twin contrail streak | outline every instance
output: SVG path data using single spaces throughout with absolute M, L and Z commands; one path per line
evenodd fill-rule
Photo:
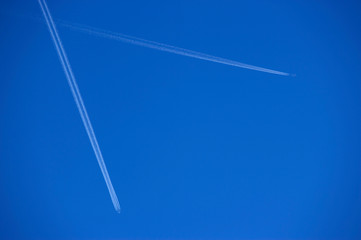
M 45 0 L 38 0 L 40 6 L 42 11 L 50 33 L 58 54 L 69 85 L 71 89 L 73 96 L 82 119 L 84 125 L 97 159 L 99 165 L 101 170 L 110 194 L 114 207 L 117 212 L 120 212 L 120 207 L 118 199 L 111 182 L 106 166 L 93 129 L 80 93 L 74 76 L 69 62 L 59 36 L 55 25 Z
M 279 75 L 288 76 L 291 74 L 283 72 L 247 64 L 206 54 L 190 50 L 169 45 L 161 43 L 138 38 L 123 34 L 101 29 L 90 27 L 85 25 L 75 24 L 67 22 L 61 20 L 57 20 L 58 24 L 74 30 L 86 33 L 92 35 L 124 42 L 144 47 L 158 50 L 171 53 L 190 57 L 218 63 L 247 69 Z

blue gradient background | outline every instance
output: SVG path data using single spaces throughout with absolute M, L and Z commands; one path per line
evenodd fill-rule
M 328 239 L 361 240 L 361 109 L 360 105 L 361 55 L 361 4 L 357 1 L 118 1 L 111 0 L 93 1 L 47 1 L 53 17 L 119 32 L 251 64 L 297 74 L 295 78 L 267 74 L 174 55 L 87 35 L 58 27 L 66 51 L 75 74 L 122 208 L 120 215 L 114 211 L 110 198 L 46 26 L 35 17 L 42 17 L 37 1 L 15 1 L 1 1 L 0 35 L 0 239 Z

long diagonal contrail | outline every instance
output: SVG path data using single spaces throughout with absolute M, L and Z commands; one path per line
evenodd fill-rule
M 175 54 L 204 60 L 242 68 L 263 72 L 285 76 L 289 76 L 291 74 L 283 72 L 265 68 L 251 65 L 231 60 L 210 55 L 190 50 L 169 45 L 161 43 L 138 38 L 123 34 L 101 29 L 91 27 L 85 25 L 75 24 L 60 20 L 57 20 L 57 23 L 62 26 L 78 31 L 97 36 L 115 40 L 124 42 L 140 46 L 154 49 Z
M 69 85 L 71 89 L 73 96 L 82 119 L 84 125 L 97 159 L 99 165 L 101 170 L 110 194 L 114 207 L 117 212 L 120 212 L 120 207 L 118 199 L 111 182 L 104 160 L 101 152 L 94 132 L 81 96 L 74 76 L 69 62 L 59 36 L 55 25 L 45 0 L 38 0 L 40 6 L 42 11 L 58 54 Z

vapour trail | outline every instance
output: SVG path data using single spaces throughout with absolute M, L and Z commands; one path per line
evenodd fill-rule
M 248 69 L 263 72 L 285 76 L 289 76 L 291 74 L 283 72 L 265 68 L 251 65 L 231 60 L 210 55 L 190 50 L 169 45 L 157 42 L 147 40 L 119 33 L 83 25 L 66 22 L 67 21 L 57 20 L 57 23 L 61 26 L 63 26 L 73 30 L 86 33 L 92 35 L 124 42 L 144 47 L 158 50 L 171 53 L 190 57 L 218 63 Z
M 40 7 L 42 11 L 50 33 L 55 46 L 71 90 L 79 112 L 81 116 L 84 125 L 97 159 L 99 165 L 107 186 L 115 209 L 118 212 L 120 212 L 120 207 L 118 199 L 110 179 L 103 157 L 100 149 L 92 126 L 90 121 L 83 101 L 78 87 L 69 62 L 62 44 L 55 25 L 45 0 L 38 0 Z

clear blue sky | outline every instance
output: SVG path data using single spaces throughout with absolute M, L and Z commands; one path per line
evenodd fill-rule
M 292 239 L 361 240 L 361 101 L 360 97 L 361 63 L 361 4 L 357 1 L 127 1 L 104 0 L 100 1 L 47 1 L 53 17 L 169 44 L 250 64 L 296 74 L 294 78 L 257 72 L 170 54 L 84 34 L 59 27 L 59 33 L 76 77 L 122 208 L 121 214 L 115 212 L 46 25 L 37 19 L 42 17 L 37 1 L 12 0 L 0 2 L 0 239 Z

